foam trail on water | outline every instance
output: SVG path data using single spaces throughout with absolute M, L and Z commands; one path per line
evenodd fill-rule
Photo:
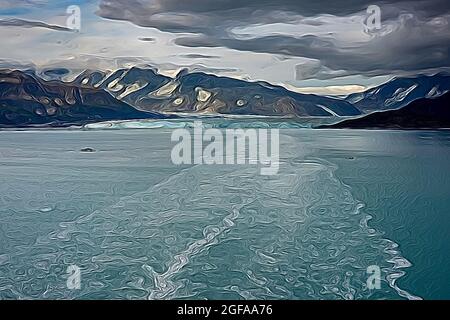
M 387 239 L 382 239 L 386 243 L 386 247 L 383 251 L 391 256 L 391 257 L 387 259 L 387 262 L 394 266 L 390 268 L 383 268 L 382 270 L 387 273 L 386 280 L 389 286 L 396 291 L 398 295 L 409 300 L 424 300 L 420 297 L 412 294 L 405 290 L 400 288 L 396 283 L 398 279 L 404 276 L 407 273 L 401 270 L 402 269 L 407 268 L 413 265 L 405 258 L 401 256 L 401 252 L 397 248 L 399 247 L 398 244 L 391 240 Z M 368 223 L 373 217 L 370 215 L 366 215 L 360 222 L 361 227 L 366 230 L 371 234 L 375 233 L 377 231 L 370 228 Z M 337 166 L 331 163 L 328 163 L 331 168 L 332 173 L 336 180 L 338 179 L 335 173 L 337 169 Z M 364 208 L 364 204 L 361 203 L 357 205 L 357 211 L 360 212 L 360 210 Z M 339 182 L 347 188 L 350 189 L 350 187 L 341 181 Z
M 162 274 L 156 273 L 149 265 L 144 265 L 145 269 L 153 274 L 156 290 L 152 291 L 149 297 L 149 300 L 162 299 L 166 299 L 173 295 L 180 286 L 178 286 L 170 279 L 177 273 L 187 264 L 188 264 L 191 258 L 196 255 L 207 250 L 211 246 L 218 242 L 218 236 L 226 232 L 235 225 L 235 221 L 239 215 L 239 207 L 235 205 L 232 209 L 232 213 L 224 218 L 219 226 L 208 226 L 203 230 L 204 238 L 196 241 L 190 245 L 186 250 L 173 257 L 174 262 L 169 267 L 167 271 Z
M 404 276 L 407 273 L 401 270 L 402 269 L 407 268 L 413 265 L 405 258 L 401 256 L 401 251 L 397 250 L 398 244 L 390 240 L 386 240 L 388 241 L 388 246 L 385 252 L 389 252 L 393 257 L 387 261 L 393 265 L 393 269 L 397 271 L 390 274 L 388 274 L 386 278 L 389 284 L 400 296 L 408 299 L 409 300 L 424 300 L 420 297 L 412 294 L 405 290 L 400 288 L 396 283 L 398 279 Z

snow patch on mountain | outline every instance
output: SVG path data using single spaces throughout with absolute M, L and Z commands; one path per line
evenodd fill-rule
M 415 84 L 410 87 L 405 89 L 406 88 L 400 88 L 395 91 L 393 96 L 385 101 L 385 106 L 389 106 L 397 102 L 401 102 L 402 101 L 414 90 L 418 87 L 418 84 Z

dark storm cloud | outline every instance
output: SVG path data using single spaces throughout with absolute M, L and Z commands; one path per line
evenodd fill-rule
M 357 74 L 372 76 L 387 74 L 394 72 L 402 73 L 415 72 L 436 68 L 450 67 L 449 53 L 450 49 L 450 4 L 448 0 L 395 1 L 390 0 L 381 2 L 357 0 L 320 1 L 286 0 L 238 0 L 155 0 L 151 1 L 109 0 L 100 2 L 98 14 L 105 18 L 130 21 L 139 26 L 156 28 L 165 32 L 192 34 L 188 36 L 182 34 L 174 41 L 177 45 L 189 47 L 225 47 L 238 50 L 308 58 L 314 61 L 312 66 L 305 66 L 304 78 L 329 78 Z M 241 37 L 232 32 L 237 28 L 244 29 L 249 26 L 262 26 L 270 24 L 296 24 L 326 29 L 328 23 L 334 19 L 340 21 L 338 17 L 348 17 L 363 13 L 370 4 L 381 6 L 383 29 L 367 41 L 337 41 L 333 33 L 327 34 L 261 34 L 255 33 L 248 37 Z M 355 30 L 348 30 L 349 34 Z
M 369 0 L 318 0 L 314 1 L 308 0 L 187 0 L 150 0 L 146 1 L 134 0 L 102 0 L 99 5 L 99 14 L 104 17 L 119 18 L 132 21 L 143 26 L 152 26 L 153 15 L 176 14 L 188 16 L 220 17 L 225 20 L 245 20 L 252 17 L 247 13 L 253 13 L 257 16 L 264 16 L 269 12 L 283 11 L 298 14 L 304 16 L 313 16 L 321 14 L 327 14 L 343 16 L 366 9 L 370 5 L 390 5 L 405 8 L 409 8 L 415 11 L 425 11 L 431 16 L 449 11 L 449 5 L 447 0 L 402 1 L 394 0 L 377 1 Z M 169 26 L 171 22 L 166 22 Z
M 281 53 L 290 56 L 298 56 L 318 60 L 318 63 L 313 63 L 303 66 L 309 71 L 304 73 L 303 79 L 314 78 L 332 78 L 338 75 L 343 76 L 347 75 L 362 74 L 370 76 L 382 75 L 389 71 L 398 72 L 406 71 L 417 72 L 427 69 L 446 67 L 450 67 L 449 51 L 450 47 L 450 33 L 448 29 L 450 18 L 440 25 L 428 22 L 419 21 L 409 17 L 400 25 L 396 31 L 373 39 L 367 44 L 358 48 L 340 48 L 336 46 L 333 40 L 310 35 L 294 38 L 286 36 L 271 36 L 245 40 L 233 39 L 218 39 L 201 35 L 190 37 L 181 37 L 176 40 L 177 45 L 192 47 L 208 47 L 225 46 L 243 51 L 264 52 L 277 54 Z M 342 72 L 329 72 L 329 77 L 325 71 L 329 69 Z M 409 27 L 403 27 L 405 23 Z
M 296 13 L 305 16 L 311 16 L 322 14 L 344 15 L 365 9 L 372 2 L 365 0 L 308 1 L 291 0 L 248 0 L 244 1 L 238 0 L 151 0 L 147 1 L 131 0 L 102 0 L 99 5 L 98 14 L 105 18 L 130 21 L 140 26 L 157 28 L 163 31 L 176 32 L 189 32 L 207 34 L 216 33 L 225 27 L 229 26 L 246 25 L 252 23 L 270 23 L 279 22 L 281 18 L 287 23 Z

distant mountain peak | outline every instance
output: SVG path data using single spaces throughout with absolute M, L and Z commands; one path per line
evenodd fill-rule
M 397 77 L 377 87 L 368 90 L 362 93 L 357 93 L 349 95 L 345 100 L 355 105 L 359 109 L 365 113 L 369 113 L 380 110 L 387 110 L 398 109 L 407 105 L 411 102 L 418 99 L 429 97 L 437 97 L 444 94 L 450 90 L 450 74 L 446 72 L 442 72 L 432 75 L 420 75 L 408 77 Z

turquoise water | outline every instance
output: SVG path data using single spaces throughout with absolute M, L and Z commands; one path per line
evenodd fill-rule
M 450 298 L 449 210 L 450 206 L 450 132 L 363 131 L 295 129 L 281 129 L 280 168 L 277 176 L 261 176 L 256 165 L 212 166 L 205 165 L 175 166 L 170 162 L 170 130 L 163 125 L 152 129 L 129 130 L 45 131 L 0 132 L 0 299 L 94 299 L 98 298 L 179 299 L 410 299 Z M 66 287 L 68 265 L 78 265 L 81 270 L 81 290 L 71 290 Z M 366 268 L 372 265 L 381 267 L 381 289 L 368 289 Z M 79 152 L 84 147 L 95 148 L 94 154 Z

